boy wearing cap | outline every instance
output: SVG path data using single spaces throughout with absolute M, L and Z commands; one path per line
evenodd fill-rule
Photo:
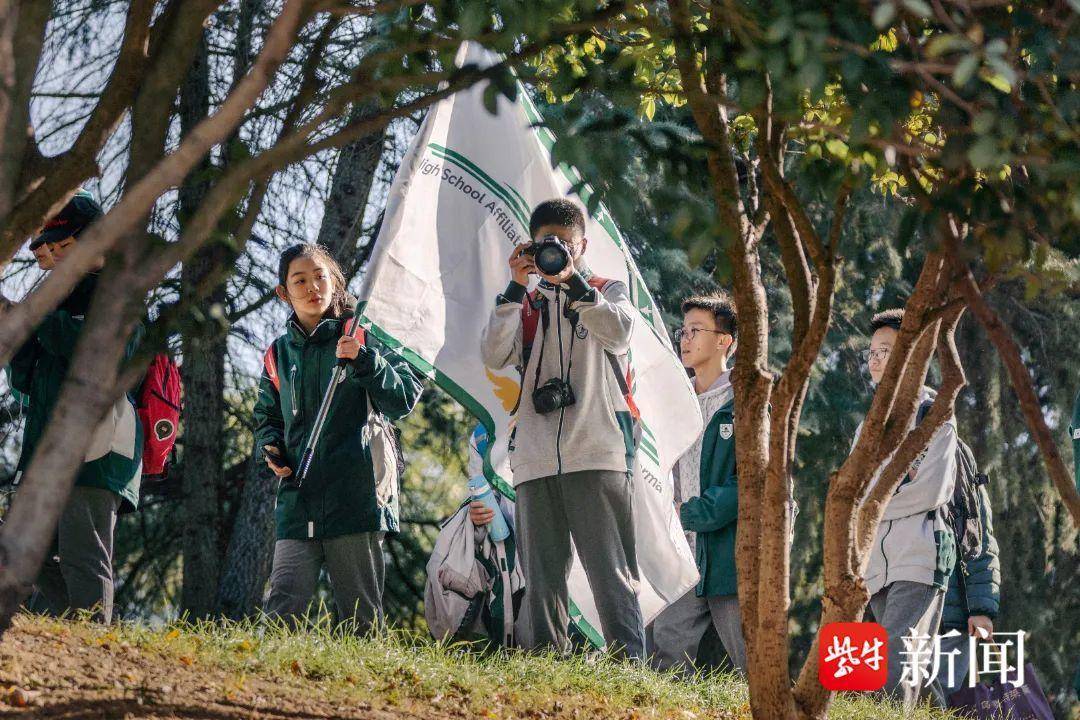
M 125 394 L 113 405 L 95 431 L 58 526 L 56 542 L 58 561 L 46 562 L 36 584 L 50 612 L 59 613 L 69 610 L 91 610 L 96 620 L 110 622 L 113 598 L 112 554 L 116 517 L 122 505 L 137 506 L 141 471 L 142 432 L 131 399 Z M 29 464 L 50 417 L 71 362 L 97 280 L 96 271 L 83 278 L 58 309 L 47 315 L 12 360 L 12 386 L 30 397 L 18 469 L 21 474 Z M 48 224 L 34 244 L 47 246 L 58 265 L 81 233 L 104 212 L 88 193 L 80 190 Z M 128 344 L 127 356 L 133 352 L 134 340 Z M 97 270 L 105 263 L 101 258 Z
M 47 242 L 43 239 L 39 237 L 31 241 L 29 248 L 35 259 L 39 268 L 44 271 L 52 270 L 55 265 L 51 251 Z

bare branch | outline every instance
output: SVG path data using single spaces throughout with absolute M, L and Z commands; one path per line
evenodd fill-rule
M 223 140 L 242 119 L 246 110 L 254 103 L 288 53 L 302 15 L 303 0 L 289 0 L 273 24 L 257 61 L 248 75 L 228 97 L 217 112 L 194 128 L 175 151 L 126 192 L 120 203 L 84 233 L 64 263 L 57 266 L 37 291 L 0 319 L 0 362 L 6 363 L 44 315 L 67 295 L 81 277 L 91 269 L 97 258 L 111 249 L 120 238 L 138 231 L 138 226 L 163 191 L 178 184 L 213 145 Z

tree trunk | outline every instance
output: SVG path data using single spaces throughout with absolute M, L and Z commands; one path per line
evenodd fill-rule
M 193 618 L 208 617 L 213 611 L 221 554 L 221 512 L 219 497 L 224 480 L 223 458 L 224 370 L 227 339 L 226 325 L 214 315 L 217 309 L 223 318 L 226 299 L 225 282 L 217 282 L 203 303 L 194 303 L 202 295 L 196 289 L 207 275 L 230 260 L 223 246 L 213 241 L 197 251 L 183 267 L 181 274 L 181 300 L 192 304 L 192 318 L 183 336 L 183 359 L 181 374 L 185 389 L 182 495 L 182 512 L 185 518 L 182 540 L 183 566 L 181 609 Z M 180 105 L 181 132 L 186 133 L 209 114 L 209 76 L 208 51 L 204 35 L 181 92 Z M 179 190 L 181 232 L 202 203 L 213 166 L 204 159 Z
M 328 248 L 335 259 L 341 264 L 348 280 L 359 270 L 369 252 L 358 258 L 357 245 L 360 238 L 367 199 L 384 150 L 385 132 L 375 132 L 346 145 L 341 149 L 325 208 L 317 241 Z M 355 103 L 347 121 L 351 124 L 374 114 L 376 110 L 371 104 Z
M 4 224 L 13 205 L 22 163 L 28 143 L 33 143 L 29 120 L 29 99 L 43 44 L 45 27 L 50 14 L 51 4 L 44 2 L 16 2 L 12 0 L 0 0 L 0 225 Z
M 246 477 L 235 524 L 232 530 L 218 587 L 215 608 L 217 613 L 231 619 L 238 620 L 254 614 L 261 605 L 267 580 L 270 572 L 274 541 L 274 513 L 278 481 L 265 465 L 261 453 L 257 449 L 247 463 Z

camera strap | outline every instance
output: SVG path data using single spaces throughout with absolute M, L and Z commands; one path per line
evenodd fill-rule
M 534 383 L 534 392 L 539 385 L 544 349 L 550 324 L 550 318 L 548 305 L 548 301 L 545 296 L 539 295 L 543 300 L 540 307 L 541 319 L 541 345 L 536 365 Z M 519 395 L 519 404 L 520 398 L 524 393 L 524 387 L 522 387 L 521 395 Z

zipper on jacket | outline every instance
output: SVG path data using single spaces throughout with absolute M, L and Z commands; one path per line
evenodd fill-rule
M 290 391 L 292 403 L 292 413 L 294 417 L 298 414 L 299 410 L 298 404 L 295 379 L 297 371 L 297 367 L 295 364 L 291 367 L 290 374 Z
M 885 567 L 884 568 L 885 584 L 881 587 L 885 587 L 888 583 L 888 566 L 889 564 L 887 555 L 885 551 L 885 541 L 891 532 L 894 521 L 888 521 L 889 525 L 885 533 L 882 537 L 880 545 Z
M 563 350 L 561 330 L 562 315 L 560 299 L 560 287 L 555 285 L 556 316 L 557 330 L 559 343 L 560 365 L 560 378 L 563 374 Z M 560 408 L 560 416 L 556 439 L 557 473 L 557 477 L 561 477 L 563 473 L 562 468 L 561 445 L 561 438 L 564 420 L 565 410 L 565 406 Z M 567 377 L 564 381 L 569 384 L 570 379 Z

